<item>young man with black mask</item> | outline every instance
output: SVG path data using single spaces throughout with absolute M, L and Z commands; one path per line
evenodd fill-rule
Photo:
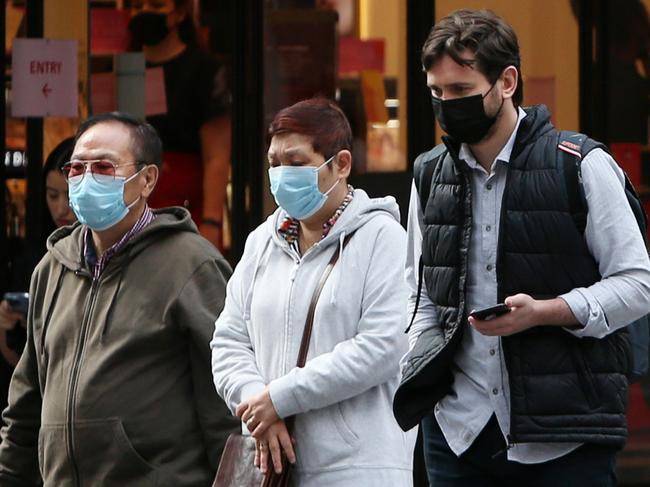
M 411 349 L 404 359 L 403 378 L 394 400 L 395 417 L 405 430 L 421 422 L 429 482 L 436 486 L 568 485 L 615 486 L 615 452 L 625 444 L 627 380 L 631 359 L 626 325 L 650 311 L 650 264 L 641 233 L 625 195 L 623 172 L 600 144 L 586 138 L 581 164 L 582 186 L 588 210 L 583 233 L 572 216 L 562 151 L 567 148 L 580 157 L 579 144 L 564 144 L 544 105 L 521 108 L 523 92 L 518 41 L 511 27 L 490 11 L 459 10 L 437 22 L 424 45 L 422 58 L 436 116 L 446 135 L 444 143 L 417 158 L 409 212 L 407 277 L 411 290 L 409 305 L 413 318 L 410 330 Z M 504 302 L 508 312 L 492 319 L 470 317 L 471 311 Z

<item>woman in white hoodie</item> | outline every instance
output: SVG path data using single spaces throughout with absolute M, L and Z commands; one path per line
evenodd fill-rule
M 271 189 L 279 208 L 247 238 L 244 254 L 228 285 L 225 308 L 216 322 L 212 343 L 212 368 L 216 389 L 257 440 L 259 466 L 265 471 L 268 459 L 277 473 L 281 468 L 281 454 L 294 464 L 291 482 L 297 486 L 412 486 L 411 472 L 414 432 L 403 433 L 392 416 L 392 397 L 398 382 L 400 357 L 407 351 L 407 339 L 403 331 L 406 320 L 406 294 L 403 273 L 406 248 L 405 233 L 400 225 L 398 207 L 393 197 L 370 199 L 365 192 L 347 185 L 351 167 L 351 130 L 345 115 L 334 103 L 318 97 L 298 103 L 279 112 L 269 127 L 269 174 Z M 310 300 L 323 271 L 337 248 L 342 252 L 322 291 L 316 309 L 306 365 L 302 368 L 295 367 Z M 290 439 L 284 420 L 295 417 Z

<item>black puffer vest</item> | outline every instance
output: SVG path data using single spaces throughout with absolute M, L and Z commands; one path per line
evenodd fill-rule
M 627 374 L 631 366 L 628 334 L 625 328 L 602 339 L 577 338 L 558 326 L 541 326 L 501 339 L 510 382 L 511 442 L 582 442 L 622 446 L 626 436 Z M 498 300 L 517 293 L 526 293 L 537 299 L 553 298 L 575 288 L 588 286 L 600 280 L 598 268 L 570 212 L 562 161 L 558 156 L 559 133 L 551 124 L 546 106 L 526 108 L 527 115 L 521 122 L 511 156 L 502 204 L 497 260 Z M 407 358 L 402 381 L 394 398 L 394 412 L 399 424 L 406 430 L 418 423 L 450 389 L 452 358 L 458 347 L 467 316 L 465 293 L 472 216 L 469 168 L 457 158 L 458 148 L 447 138 L 446 144 L 420 156 L 416 162 L 416 184 L 422 189 L 422 174 L 432 174 L 429 197 L 425 208 L 422 256 L 427 292 L 437 311 L 440 324 L 422 333 Z M 423 170 L 430 163 L 432 171 Z M 590 140 L 593 148 L 600 145 Z

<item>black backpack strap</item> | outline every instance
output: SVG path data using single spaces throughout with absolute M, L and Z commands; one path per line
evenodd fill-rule
M 588 139 L 586 135 L 575 132 L 567 131 L 560 131 L 558 139 L 558 156 L 561 160 L 560 170 L 563 171 L 568 199 L 570 212 L 574 221 L 576 227 L 581 234 L 583 234 L 586 226 L 588 208 L 582 182 L 581 165 L 585 143 Z
M 414 164 L 414 179 L 420 202 L 420 208 L 424 214 L 426 207 L 430 194 L 433 174 L 438 161 L 443 157 L 447 150 L 445 144 L 440 144 L 430 151 L 422 154 L 417 158 Z
M 602 149 L 609 153 L 607 147 L 583 134 L 570 131 L 560 131 L 558 142 L 558 157 L 562 158 L 563 163 L 560 167 L 564 172 L 565 181 L 570 210 L 577 229 L 583 234 L 586 226 L 588 207 L 582 181 L 581 168 L 581 161 L 588 153 L 597 148 Z M 640 198 L 628 176 L 624 172 L 625 182 L 625 194 L 636 220 L 647 248 L 647 234 L 648 218 Z

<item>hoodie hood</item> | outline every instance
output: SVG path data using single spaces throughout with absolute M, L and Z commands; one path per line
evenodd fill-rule
M 192 220 L 190 214 L 184 207 L 171 207 L 152 211 L 157 217 L 140 232 L 133 236 L 119 252 L 111 260 L 118 263 L 126 259 L 131 259 L 149 245 L 150 238 L 159 238 L 166 233 L 185 232 L 198 233 L 197 227 Z M 50 254 L 65 267 L 73 271 L 77 271 L 86 267 L 83 248 L 84 236 L 88 227 L 77 222 L 73 225 L 62 227 L 54 231 L 47 240 L 47 249 Z
M 355 189 L 353 198 L 345 210 L 340 216 L 326 237 L 314 246 L 323 249 L 337 242 L 342 243 L 346 235 L 351 234 L 369 221 L 381 215 L 393 219 L 399 223 L 400 219 L 399 207 L 394 197 L 390 196 L 379 198 L 370 198 L 363 189 Z M 278 231 L 280 225 L 288 215 L 282 208 L 278 208 L 267 220 L 268 229 L 275 244 L 281 247 L 288 247 L 288 243 Z

